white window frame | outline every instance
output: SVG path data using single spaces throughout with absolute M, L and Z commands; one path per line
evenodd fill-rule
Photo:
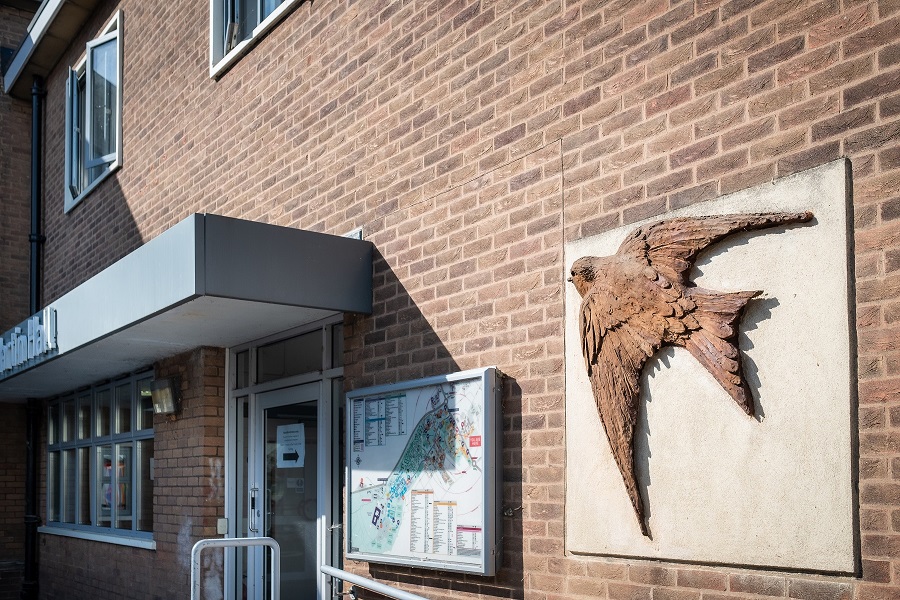
M 87 390 L 53 400 L 48 405 L 47 471 L 46 524 L 38 529 L 42 533 L 66 536 L 150 549 L 155 548 L 152 522 L 149 530 L 139 530 L 139 520 L 145 499 L 141 489 L 148 482 L 138 477 L 144 473 L 138 467 L 137 445 L 144 441 L 155 441 L 152 412 L 144 417 L 144 424 L 149 416 L 149 427 L 139 428 L 141 421 L 138 413 L 146 408 L 141 391 L 148 392 L 153 371 L 144 371 L 124 378 L 91 387 Z M 97 462 L 97 451 L 107 447 L 116 448 L 116 454 L 119 446 L 131 447 L 127 463 L 123 463 L 123 479 L 119 479 L 118 469 L 112 468 L 108 475 L 100 472 Z M 115 494 L 119 483 L 127 484 L 128 512 L 122 515 L 118 503 L 111 504 L 106 515 L 98 507 L 102 485 L 112 486 Z M 75 467 L 73 485 L 67 489 L 63 455 L 86 449 L 88 464 L 87 474 Z M 116 422 L 120 417 L 118 390 L 128 387 L 129 395 L 127 431 L 117 432 Z M 97 428 L 99 417 L 99 395 L 106 393 L 109 402 L 108 431 L 101 434 Z M 79 405 L 89 405 L 87 436 L 81 436 L 78 427 Z M 153 486 L 153 458 L 150 459 L 149 485 Z M 65 406 L 73 406 L 72 423 L 67 418 Z M 67 506 L 75 517 L 68 521 Z M 130 522 L 130 528 L 122 527 L 119 522 Z M 86 513 L 89 522 L 78 523 Z M 55 471 L 51 466 L 55 454 Z M 86 498 L 90 506 L 82 507 Z M 153 510 L 151 493 L 150 515 Z
M 69 69 L 66 90 L 66 133 L 65 156 L 65 194 L 64 211 L 68 213 L 85 197 L 107 177 L 122 165 L 122 77 L 123 73 L 122 12 L 118 10 L 103 29 L 100 35 L 86 44 L 85 54 L 75 66 Z M 93 91 L 90 78 L 92 58 L 92 51 L 97 47 L 114 40 L 116 44 L 116 72 L 117 80 L 115 101 L 114 146 L 113 152 L 101 157 L 93 157 L 89 155 L 92 122 L 86 108 L 91 106 Z M 83 177 L 84 171 L 95 167 L 105 167 L 97 176 L 83 184 L 75 179 Z M 79 81 L 83 79 L 85 91 L 84 107 L 80 106 L 78 100 Z M 84 131 L 77 136 L 75 130 L 78 123 L 77 114 L 82 113 Z M 82 154 L 86 155 L 85 160 L 77 160 Z M 83 167 L 76 166 L 76 161 L 83 163 Z
M 292 10 L 304 0 L 285 0 L 263 19 L 256 24 L 250 37 L 237 43 L 231 48 L 227 50 L 225 41 L 228 21 L 227 6 L 233 4 L 237 0 L 210 0 L 210 78 L 216 78 L 220 76 L 244 55 L 263 37 L 272 29 Z M 265 0 L 258 0 L 257 16 L 262 14 Z

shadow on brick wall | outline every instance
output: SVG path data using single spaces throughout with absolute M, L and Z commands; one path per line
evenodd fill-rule
M 347 390 L 452 373 L 472 368 L 492 366 L 490 354 L 466 353 L 463 345 L 446 344 L 444 340 L 451 336 L 446 329 L 436 330 L 383 255 L 376 249 L 373 264 L 374 311 L 371 316 L 347 315 L 345 319 L 345 373 Z M 412 591 L 429 599 L 450 598 L 461 593 L 512 598 L 524 598 L 522 495 L 523 480 L 522 459 L 522 389 L 514 378 L 504 375 L 501 404 L 498 408 L 503 427 L 501 457 L 502 485 L 498 502 L 502 513 L 496 530 L 502 548 L 496 576 L 489 577 L 447 571 L 348 561 L 345 569 L 405 589 L 421 585 L 431 589 Z M 358 596 L 363 599 L 383 597 L 370 591 L 357 588 Z M 432 294 L 426 292 L 418 302 L 427 305 Z

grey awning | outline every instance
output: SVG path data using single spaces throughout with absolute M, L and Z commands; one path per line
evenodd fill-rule
M 0 399 L 51 396 L 148 365 L 157 360 L 199 346 L 229 347 L 343 312 L 372 313 L 372 244 L 365 241 L 212 215 L 192 215 L 49 305 L 56 313 L 58 348 L 45 358 L 31 360 L 0 380 Z

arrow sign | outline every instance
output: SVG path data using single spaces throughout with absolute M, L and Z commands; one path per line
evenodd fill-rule
M 305 431 L 303 423 L 293 423 L 295 424 L 282 425 L 277 427 L 276 468 L 296 468 L 304 466 L 305 458 Z

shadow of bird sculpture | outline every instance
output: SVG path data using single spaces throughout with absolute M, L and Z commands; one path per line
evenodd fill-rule
M 630 234 L 612 257 L 581 257 L 572 264 L 570 279 L 582 298 L 579 322 L 583 355 L 600 418 L 644 536 L 650 536 L 635 478 L 633 440 L 639 409 L 639 385 L 642 367 L 664 345 L 684 347 L 707 369 L 746 414 L 754 417 L 754 403 L 744 378 L 737 344 L 738 324 L 747 302 L 762 291 L 718 292 L 697 287 L 686 279 L 699 252 L 708 246 L 734 233 L 808 221 L 813 218 L 810 212 L 793 213 L 740 214 L 716 216 L 676 218 L 640 227 Z

